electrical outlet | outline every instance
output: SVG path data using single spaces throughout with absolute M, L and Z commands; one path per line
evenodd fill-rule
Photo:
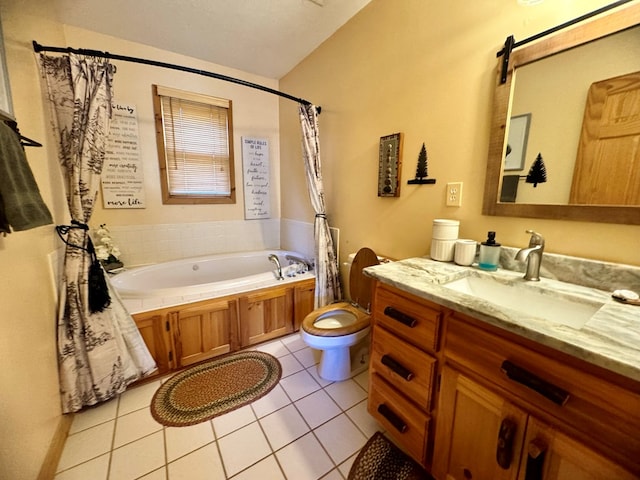
M 460 207 L 462 203 L 462 192 L 463 182 L 453 182 L 447 184 L 446 193 L 446 206 L 451 206 Z

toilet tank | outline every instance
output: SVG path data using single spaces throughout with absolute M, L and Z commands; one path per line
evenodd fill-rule
M 355 257 L 357 252 L 353 252 L 348 255 L 347 261 L 342 263 L 341 276 L 341 282 L 343 294 L 344 299 L 350 301 L 352 300 L 349 289 L 350 289 L 349 284 L 350 272 L 351 266 Z M 386 263 L 392 260 L 388 258 L 377 254 L 377 257 L 381 263 Z

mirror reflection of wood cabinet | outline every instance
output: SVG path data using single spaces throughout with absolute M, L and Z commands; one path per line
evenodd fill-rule
M 315 281 L 310 279 L 246 293 L 134 314 L 133 317 L 146 345 L 159 368 L 149 379 L 217 356 L 265 341 L 283 336 L 299 329 L 297 318 L 303 318 L 313 310 L 313 296 Z

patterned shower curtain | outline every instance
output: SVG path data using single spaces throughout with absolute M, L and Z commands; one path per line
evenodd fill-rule
M 134 322 L 116 293 L 107 282 L 111 303 L 98 311 L 89 307 L 89 269 L 92 263 L 87 225 L 91 217 L 99 186 L 111 113 L 113 66 L 106 60 L 72 54 L 56 57 L 41 54 L 39 63 L 46 85 L 52 113 L 54 135 L 59 140 L 58 151 L 73 228 L 63 230 L 67 233 L 63 280 L 60 290 L 57 330 L 59 377 L 63 413 L 75 412 L 86 406 L 107 400 L 124 391 L 127 385 L 157 368 Z M 101 285 L 105 273 L 98 267 Z
M 338 262 L 326 215 L 323 184 L 321 168 L 318 121 L 318 111 L 316 106 L 299 104 L 299 111 L 302 133 L 303 154 L 305 165 L 308 189 L 312 205 L 316 213 L 314 227 L 316 265 L 315 308 L 327 305 L 341 299 Z

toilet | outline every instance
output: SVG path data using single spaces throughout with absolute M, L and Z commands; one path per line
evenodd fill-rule
M 372 279 L 363 274 L 362 269 L 381 263 L 376 254 L 370 248 L 362 248 L 356 254 L 351 264 L 349 275 L 349 282 L 351 302 L 344 301 L 328 305 L 317 309 L 306 316 L 301 325 L 302 340 L 310 347 L 321 351 L 322 355 L 318 367 L 318 372 L 321 378 L 330 381 L 340 381 L 345 380 L 357 373 L 351 366 L 350 347 L 356 347 L 368 337 L 370 330 L 370 314 L 372 291 Z M 365 362 L 359 370 L 364 370 L 367 366 Z

